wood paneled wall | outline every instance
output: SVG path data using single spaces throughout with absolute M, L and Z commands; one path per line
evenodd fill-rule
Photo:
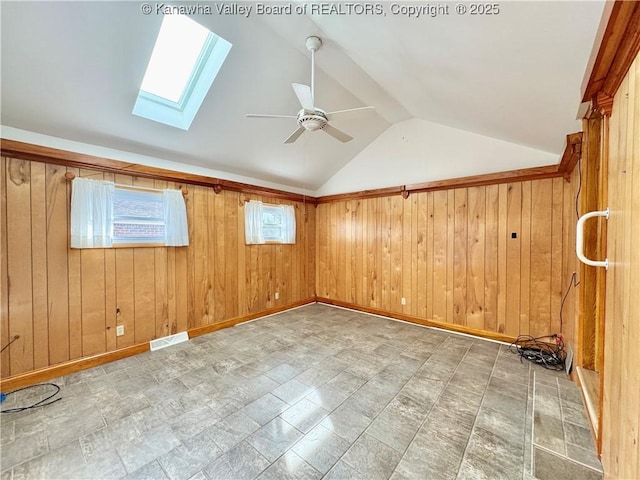
M 640 56 L 637 56 L 615 96 L 609 127 L 608 184 L 608 203 L 611 213 L 607 226 L 607 253 L 610 265 L 606 275 L 606 312 L 604 358 L 604 392 L 602 416 L 602 461 L 607 478 L 640 478 L 640 302 L 638 295 L 640 288 L 640 174 Z
M 116 183 L 164 188 L 180 188 L 174 183 L 8 158 L 1 159 L 0 257 L 0 281 L 1 345 L 5 345 L 17 334 L 20 338 L 2 353 L 1 372 L 3 378 L 76 359 L 113 351 L 174 333 L 242 317 L 313 298 L 315 287 L 315 206 L 292 201 L 296 208 L 297 240 L 296 245 L 273 245 L 247 246 L 244 242 L 244 201 L 251 199 L 284 204 L 284 200 L 224 190 L 217 195 L 212 188 L 190 185 L 186 199 L 190 234 L 190 247 L 91 249 L 80 250 L 68 248 L 70 185 L 64 177 L 66 170 L 80 176 L 112 180 Z M 125 336 L 116 337 L 116 325 L 125 325 Z
M 362 307 L 462 327 L 471 331 L 481 331 L 514 337 L 520 334 L 543 335 L 560 332 L 560 304 L 575 267 L 575 197 L 578 183 L 574 173 L 572 182 L 557 178 L 417 193 L 413 193 L 406 199 L 399 195 L 377 198 L 344 200 L 318 204 L 317 211 L 317 293 L 320 297 Z M 565 319 L 572 319 L 575 312 L 575 293 L 565 308 Z M 575 327 L 572 320 L 566 327 L 571 338 Z

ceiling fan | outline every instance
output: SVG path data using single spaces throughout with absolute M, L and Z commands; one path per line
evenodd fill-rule
M 375 108 L 370 106 L 327 112 L 314 105 L 315 52 L 321 47 L 322 43 L 321 39 L 316 36 L 311 36 L 306 39 L 305 45 L 311 53 L 311 87 L 293 82 L 292 86 L 302 108 L 295 116 L 289 115 L 247 114 L 246 117 L 257 118 L 293 118 L 297 120 L 298 127 L 283 143 L 293 143 L 306 131 L 313 131 L 322 130 L 345 144 L 354 138 L 334 127 L 329 123 L 335 115 L 355 111 L 372 109 Z

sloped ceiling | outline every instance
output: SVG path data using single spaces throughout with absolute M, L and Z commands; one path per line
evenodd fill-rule
M 356 156 L 366 169 L 365 148 L 391 126 L 416 118 L 512 143 L 558 157 L 562 149 L 564 135 L 580 128 L 574 117 L 579 103 L 579 89 L 603 7 L 603 2 L 502 2 L 496 15 L 457 15 L 453 3 L 441 2 L 449 8 L 449 15 L 415 18 L 392 13 L 390 1 L 382 4 L 383 15 L 256 15 L 249 16 L 212 14 L 194 15 L 194 19 L 231 42 L 234 46 L 188 133 L 131 115 L 131 110 L 162 19 L 160 14 L 142 15 L 140 2 L 1 2 L 2 29 L 2 124 L 9 127 L 171 161 L 185 165 L 235 174 L 292 189 L 318 190 Z M 320 132 L 306 134 L 292 146 L 281 143 L 295 128 L 294 120 L 246 119 L 244 113 L 295 114 L 299 108 L 290 83 L 309 83 L 310 61 L 303 40 L 309 35 L 319 35 L 325 43 L 317 55 L 316 103 L 326 111 L 372 105 L 376 112 L 345 115 L 334 124 L 356 138 L 345 145 Z M 440 172 L 445 177 L 455 177 L 455 169 Z M 350 190 L 359 189 L 356 174 Z

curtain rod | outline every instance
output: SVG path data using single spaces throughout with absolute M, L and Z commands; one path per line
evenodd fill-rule
M 158 192 L 162 192 L 163 189 L 142 186 L 130 185 L 114 183 L 115 186 L 122 188 L 126 188 L 136 190 L 144 190 Z M 64 177 L 68 180 L 72 180 L 76 177 L 75 173 L 71 172 L 65 172 Z M 185 187 L 182 187 L 181 190 L 183 195 L 187 195 L 189 190 Z

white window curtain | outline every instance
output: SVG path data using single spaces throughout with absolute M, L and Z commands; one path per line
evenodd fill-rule
M 113 195 L 115 187 L 113 182 L 94 180 L 76 177 L 72 183 L 71 216 L 71 248 L 103 248 L 112 246 L 113 224 Z
M 283 205 L 283 224 L 282 222 L 283 229 L 283 243 L 294 244 L 296 240 L 296 229 L 295 210 L 293 206 L 289 205 Z
M 265 242 L 263 232 L 263 215 L 262 202 L 254 200 L 252 200 L 244 204 L 245 210 L 245 242 L 247 245 L 256 244 L 264 244 Z
M 165 242 L 165 246 L 189 246 L 189 240 L 187 218 L 186 208 L 184 198 L 181 190 L 171 189 L 165 189 L 163 193 L 165 224 L 166 237 Z

